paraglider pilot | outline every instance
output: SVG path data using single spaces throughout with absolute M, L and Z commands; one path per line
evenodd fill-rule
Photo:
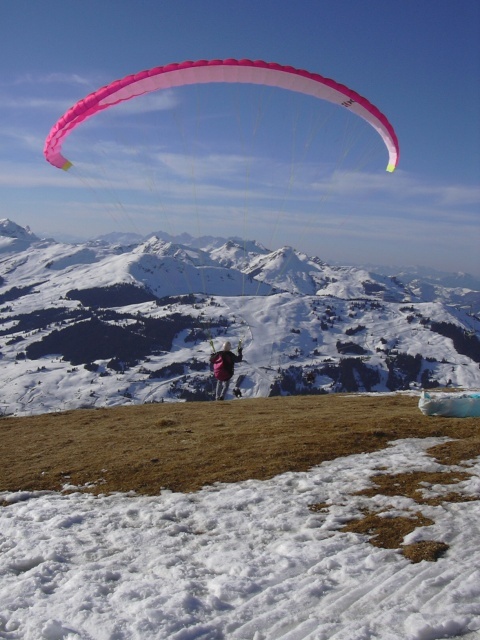
M 213 367 L 213 372 L 217 381 L 216 390 L 216 400 L 224 400 L 234 373 L 235 363 L 243 361 L 243 352 L 240 344 L 238 348 L 238 355 L 231 351 L 231 343 L 227 340 L 223 345 L 221 351 L 211 354 L 210 362 Z M 238 398 L 240 394 L 235 388 L 235 394 Z

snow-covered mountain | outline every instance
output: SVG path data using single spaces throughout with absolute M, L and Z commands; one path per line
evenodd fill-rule
M 383 274 L 362 268 L 332 266 L 287 247 L 272 252 L 257 243 L 235 239 L 174 237 L 159 233 L 145 239 L 114 235 L 81 244 L 62 244 L 50 239 L 43 240 L 7 219 L 0 221 L 0 382 L 2 390 L 0 414 L 36 413 L 80 407 L 211 398 L 213 385 L 208 363 L 212 341 L 218 350 L 225 338 L 244 345 L 244 362 L 237 366 L 235 381 L 246 396 L 353 391 L 384 391 L 448 385 L 476 388 L 480 386 L 480 319 L 480 292 L 462 285 L 475 280 L 451 276 L 451 288 L 437 279 Z
M 29 246 L 34 242 L 36 242 L 40 239 L 32 233 L 28 227 L 24 228 L 11 221 L 8 219 L 0 219 L 0 254 L 15 251 L 21 251 Z

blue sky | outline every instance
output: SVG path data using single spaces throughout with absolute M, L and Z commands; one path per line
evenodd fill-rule
M 110 231 L 164 231 L 232 235 L 259 239 L 271 248 L 286 243 L 331 262 L 430 266 L 439 269 L 480 274 L 480 3 L 476 0 L 364 0 L 300 0 L 296 3 L 279 0 L 85 0 L 81 2 L 17 0 L 0 4 L 0 215 L 52 237 L 90 237 Z M 400 164 L 394 175 L 385 172 L 387 155 L 374 131 L 316 102 L 243 89 L 174 91 L 159 98 L 78 128 L 69 138 L 67 155 L 77 165 L 71 174 L 54 169 L 43 158 L 43 143 L 55 121 L 75 102 L 96 89 L 126 75 L 171 62 L 227 57 L 261 59 L 317 72 L 349 86 L 375 104 L 391 121 L 400 141 Z M 256 125 L 259 111 L 263 113 L 258 135 Z M 310 138 L 312 128 L 321 132 Z

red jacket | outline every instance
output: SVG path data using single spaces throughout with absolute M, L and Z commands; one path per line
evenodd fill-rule
M 213 365 L 213 369 L 215 377 L 220 380 L 230 380 L 234 373 L 234 367 L 236 362 L 241 362 L 243 359 L 242 349 L 240 347 L 238 355 L 230 351 L 222 351 L 212 354 L 210 361 Z

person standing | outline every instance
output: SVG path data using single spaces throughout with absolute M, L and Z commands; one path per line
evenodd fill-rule
M 227 340 L 223 345 L 221 351 L 212 354 L 210 361 L 213 367 L 213 372 L 217 382 L 215 400 L 224 400 L 226 394 L 229 388 L 230 382 L 234 374 L 235 363 L 243 361 L 243 351 L 241 346 L 238 347 L 238 354 L 233 353 L 231 350 L 231 343 Z

